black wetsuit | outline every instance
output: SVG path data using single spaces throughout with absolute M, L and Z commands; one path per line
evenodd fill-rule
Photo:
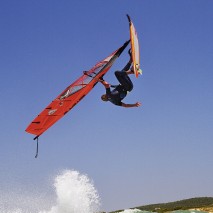
M 126 71 L 130 69 L 131 63 L 132 62 L 128 62 L 126 66 L 121 70 L 123 71 L 117 71 L 116 70 L 115 75 L 118 80 L 120 84 L 115 86 L 110 86 L 116 88 L 111 91 L 111 89 L 110 88 L 106 88 L 106 94 L 109 101 L 114 104 L 120 106 L 122 105 L 122 100 L 126 97 L 127 93 L 128 92 L 129 92 L 133 89 L 133 85 L 131 80 L 126 72 Z

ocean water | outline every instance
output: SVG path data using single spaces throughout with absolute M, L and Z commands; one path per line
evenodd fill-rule
M 54 182 L 54 186 L 56 198 L 50 205 L 49 201 L 49 197 L 41 196 L 38 194 L 31 196 L 24 194 L 24 189 L 19 194 L 11 192 L 8 195 L 4 193 L 0 193 L 0 213 L 97 213 L 102 211 L 100 198 L 97 191 L 94 186 L 93 182 L 89 179 L 87 175 L 81 174 L 77 171 L 69 170 L 64 171 L 56 177 Z M 152 212 L 137 210 L 139 209 L 127 209 L 121 213 L 150 213 Z M 205 213 L 207 212 L 189 211 L 175 211 L 171 213 Z
M 125 210 L 119 213 L 150 213 L 147 211 L 143 211 L 136 209 L 129 209 Z M 153 213 L 153 212 L 152 211 L 152 213 Z
M 150 213 L 149 211 L 143 211 L 136 209 L 128 209 L 126 210 L 125 210 L 121 212 L 118 213 Z M 154 213 L 152 211 L 151 213 Z

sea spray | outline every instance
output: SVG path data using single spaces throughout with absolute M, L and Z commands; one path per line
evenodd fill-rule
M 66 171 L 65 171 L 60 175 L 56 177 L 54 185 L 56 190 L 57 200 L 57 204 L 53 207 L 52 207 L 50 211 L 43 211 L 39 213 L 91 213 L 98 212 L 100 207 L 100 200 L 97 192 L 93 184 L 86 175 L 83 175 L 76 171 L 68 170 Z
M 48 195 L 46 189 L 44 193 L 39 189 L 38 185 L 34 186 L 30 185 L 26 186 L 15 184 L 14 186 L 9 186 L 7 190 L 0 190 L 0 213 L 37 213 L 42 209 L 46 209 L 54 204 L 53 200 L 53 196 L 49 196 L 50 194 Z
M 53 196 L 44 196 L 48 194 L 39 193 L 34 190 L 30 189 L 30 192 L 24 187 L 17 191 L 11 190 L 7 192 L 0 191 L 0 213 L 95 213 L 99 212 L 100 206 L 100 199 L 96 189 L 95 188 L 93 182 L 89 179 L 87 175 L 83 175 L 76 171 L 70 170 L 66 170 L 56 177 L 54 181 L 54 186 L 56 194 L 56 199 L 53 199 Z M 50 209 L 49 211 L 46 209 Z

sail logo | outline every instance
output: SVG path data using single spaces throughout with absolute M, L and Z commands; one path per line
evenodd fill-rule
M 52 110 L 51 109 L 48 113 L 48 115 L 52 115 L 58 110 L 56 109 Z

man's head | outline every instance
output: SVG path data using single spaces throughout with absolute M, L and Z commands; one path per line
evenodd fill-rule
M 102 101 L 108 101 L 107 95 L 105 94 L 104 93 L 101 97 Z

